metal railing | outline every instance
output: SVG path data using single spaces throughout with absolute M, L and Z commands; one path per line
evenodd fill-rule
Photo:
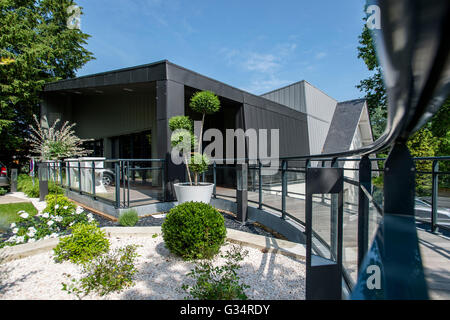
M 140 204 L 166 201 L 166 171 L 165 160 L 161 159 L 117 159 L 109 160 L 71 159 L 62 161 L 52 161 L 46 162 L 47 166 L 49 180 L 54 182 L 67 190 L 78 192 L 80 194 L 89 196 L 94 199 L 108 203 L 113 205 L 117 208 L 127 208 L 135 204 Z
M 344 255 L 343 266 L 343 276 L 349 290 L 353 289 L 357 281 L 357 273 L 374 239 L 376 232 L 384 214 L 383 195 L 383 180 L 385 169 L 385 158 L 314 158 L 314 161 L 319 161 L 319 167 L 333 166 L 343 167 L 344 175 L 344 219 L 346 223 L 343 228 L 344 249 L 348 252 L 353 250 L 353 254 Z M 263 176 L 264 165 L 258 159 L 256 165 L 248 165 L 248 202 L 253 204 L 259 209 L 267 209 L 279 214 L 281 219 L 290 219 L 296 222 L 304 229 L 306 225 L 304 208 L 306 181 L 304 176 L 313 159 L 306 157 L 282 158 L 276 174 L 271 176 Z M 450 222 L 450 193 L 448 197 L 448 207 L 439 207 L 439 177 L 450 175 L 448 171 L 439 171 L 439 163 L 450 161 L 450 157 L 413 158 L 415 163 L 422 162 L 429 162 L 430 170 L 415 170 L 415 176 L 421 175 L 426 177 L 429 194 L 417 192 L 415 212 L 417 221 L 429 223 L 433 232 L 440 228 L 449 230 Z M 210 182 L 214 184 L 213 198 L 218 197 L 237 200 L 235 186 L 226 183 L 223 185 L 219 182 L 220 170 L 227 170 L 227 175 L 236 170 L 236 166 L 218 164 L 213 160 L 207 175 L 202 177 L 204 182 Z M 331 238 L 330 234 L 313 230 L 313 237 L 318 240 L 313 245 L 315 251 L 324 255 L 330 255 L 332 244 L 324 238 Z M 322 196 L 313 197 L 313 202 L 320 206 L 331 207 L 331 197 Z M 441 188 L 450 191 L 450 185 L 441 184 Z M 224 159 L 219 159 L 218 163 L 225 163 Z M 437 214 L 448 210 L 448 217 L 443 213 Z M 296 163 L 291 168 L 290 163 Z M 424 183 L 423 178 L 419 183 Z M 303 162 L 303 166 L 298 165 Z

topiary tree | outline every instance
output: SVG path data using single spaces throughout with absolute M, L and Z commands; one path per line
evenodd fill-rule
M 169 127 L 173 132 L 171 136 L 171 146 L 183 154 L 185 164 L 189 180 L 191 186 L 192 184 L 192 180 L 189 167 L 189 163 L 188 158 L 190 155 L 193 148 L 195 148 L 197 141 L 195 136 L 192 132 L 192 123 L 188 116 L 176 116 L 169 119 Z
M 205 172 L 209 169 L 208 168 L 210 161 L 208 157 L 206 155 L 198 153 L 194 153 L 191 158 L 190 160 L 189 167 L 194 174 L 194 177 L 195 185 L 198 185 L 198 176 L 204 172 Z
M 201 145 L 203 132 L 204 120 L 206 114 L 212 114 L 220 110 L 220 102 L 217 96 L 213 92 L 209 91 L 202 91 L 195 93 L 192 97 L 190 101 L 190 106 L 194 111 L 202 114 L 202 118 L 201 129 L 199 135 L 199 141 L 198 152 L 201 153 Z
M 180 256 L 185 260 L 200 259 L 207 259 L 211 258 L 218 253 L 225 240 L 226 234 L 226 229 L 223 216 L 211 205 L 200 202 L 185 202 L 171 209 L 166 218 L 162 226 L 163 238 L 168 249 L 173 253 Z

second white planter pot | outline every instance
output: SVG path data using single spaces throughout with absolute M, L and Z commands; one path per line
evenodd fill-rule
M 174 186 L 175 191 L 178 203 L 179 204 L 192 201 L 197 202 L 201 202 L 209 204 L 211 199 L 212 194 L 213 192 L 214 184 L 210 183 L 200 183 L 197 185 L 192 185 L 192 186 L 188 183 L 175 183 Z

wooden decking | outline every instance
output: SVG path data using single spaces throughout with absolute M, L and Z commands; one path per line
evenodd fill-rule
M 419 238 L 419 245 L 421 252 L 425 274 L 431 299 L 450 299 L 450 232 L 443 232 L 440 234 L 434 234 L 430 232 L 429 225 L 422 223 L 418 223 L 417 233 Z M 350 207 L 344 208 L 343 243 L 343 256 L 345 268 L 349 271 L 350 275 L 356 280 L 357 268 L 357 213 Z M 286 197 L 286 210 L 288 214 L 304 222 L 305 220 L 305 201 L 298 198 Z M 330 221 L 325 214 L 327 210 L 314 210 L 319 213 L 316 222 L 313 221 L 316 230 L 320 230 L 321 236 L 327 237 L 326 230 L 329 230 L 330 225 Z M 281 210 L 281 196 L 276 194 L 270 194 L 265 192 L 263 195 L 263 204 Z M 236 190 L 232 189 L 217 187 L 217 191 L 218 197 L 230 200 L 236 195 Z M 374 210 L 371 210 L 369 221 L 369 232 L 372 238 L 376 230 L 377 218 Z M 258 192 L 248 191 L 249 206 L 257 206 L 259 196 Z M 320 203 L 317 207 L 320 209 Z

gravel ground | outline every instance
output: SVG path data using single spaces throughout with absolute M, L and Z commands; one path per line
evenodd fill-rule
M 180 290 L 183 283 L 192 284 L 192 279 L 185 276 L 193 267 L 192 263 L 186 262 L 171 254 L 165 246 L 161 235 L 155 238 L 149 237 L 115 237 L 111 239 L 111 248 L 133 244 L 142 245 L 137 249 L 140 256 L 137 260 L 138 273 L 135 286 L 120 293 L 116 293 L 103 297 L 92 295 L 84 299 L 132 300 L 137 299 L 148 299 L 165 300 L 182 299 L 187 295 Z M 5 277 L 0 292 L 0 299 L 52 300 L 75 299 L 77 298 L 61 290 L 61 282 L 67 282 L 66 273 L 76 277 L 80 276 L 79 267 L 69 262 L 57 264 L 53 260 L 51 251 L 3 264 L 1 272 Z M 238 273 L 244 283 L 251 287 L 245 291 L 249 299 L 278 300 L 304 299 L 305 281 L 305 266 L 304 262 L 280 254 L 264 253 L 260 250 L 252 248 L 244 247 L 249 253 L 245 260 L 240 263 L 242 267 Z M 223 253 L 230 248 L 230 243 L 221 248 Z M 215 258 L 214 263 L 219 264 L 223 261 L 219 258 Z
M 236 220 L 235 216 L 227 213 L 221 212 L 225 219 L 225 226 L 232 229 L 264 236 L 269 237 L 273 237 L 282 238 L 281 236 L 273 234 L 265 230 L 255 223 L 250 221 L 245 225 Z M 165 220 L 163 217 L 159 218 L 156 218 L 152 216 L 148 216 L 146 217 L 140 218 L 136 226 L 161 226 Z M 99 227 L 120 226 L 118 222 L 114 222 L 93 213 L 94 217 L 99 223 Z M 162 215 L 156 215 L 157 217 Z

